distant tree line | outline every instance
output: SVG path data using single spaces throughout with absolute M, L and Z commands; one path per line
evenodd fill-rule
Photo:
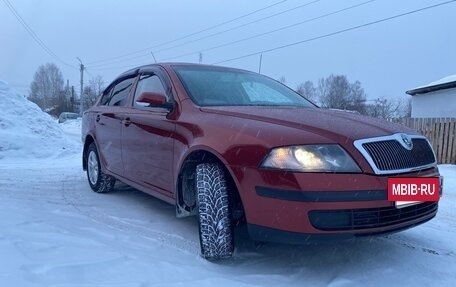
M 400 100 L 392 100 L 384 97 L 373 100 L 366 100 L 367 96 L 359 81 L 350 82 L 345 75 L 336 75 L 332 74 L 325 78 L 321 78 L 316 85 L 311 81 L 306 81 L 297 86 L 296 91 L 303 96 L 323 108 L 337 109 L 357 112 L 361 114 L 379 118 L 386 118 L 410 116 L 411 109 L 410 105 L 410 101 L 404 102 Z M 278 80 L 285 83 L 284 76 Z
M 28 97 L 29 100 L 35 103 L 44 111 L 54 116 L 58 116 L 62 112 L 74 112 L 79 113 L 79 97 L 76 97 L 73 87 L 70 87 L 68 83 L 65 85 L 62 73 L 55 63 L 47 63 L 43 65 L 40 65 L 35 73 L 32 81 L 30 85 L 30 91 Z M 101 93 L 104 89 L 104 82 L 101 76 L 96 76 L 89 80 L 88 84 L 83 88 L 83 110 L 85 110 L 92 106 L 96 101 Z

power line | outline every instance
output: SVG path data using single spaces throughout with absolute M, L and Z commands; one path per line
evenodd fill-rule
M 64 61 L 53 52 L 39 37 L 33 30 L 25 21 L 10 2 L 9 0 L 3 0 L 4 3 L 10 11 L 27 32 L 32 38 L 45 52 L 58 61 L 65 65 L 70 67 L 75 68 L 74 66 L 69 64 Z
M 93 78 L 95 78 L 95 76 L 87 70 L 86 66 L 84 69 L 87 74 Z
M 111 61 L 99 64 L 91 65 L 88 67 L 95 68 L 101 67 L 114 64 L 119 63 L 136 59 L 141 58 L 149 57 L 151 56 L 150 51 L 145 54 L 134 56 L 129 57 L 127 58 L 115 60 L 111 60 Z M 153 57 L 154 59 L 155 62 L 155 57 Z
M 201 52 L 205 52 L 216 49 L 228 46 L 249 40 L 270 34 L 287 29 L 300 25 L 324 18 L 362 6 L 377 1 L 375 0 L 370 0 L 354 5 L 341 9 L 328 13 L 315 17 L 304 20 L 294 24 L 288 25 L 272 30 L 258 34 L 253 35 L 248 37 L 225 43 L 214 46 L 197 51 L 194 51 L 163 59 L 163 61 L 171 60 L 195 54 Z
M 254 56 L 273 51 L 293 46 L 329 37 L 351 31 L 373 25 L 391 20 L 409 15 L 441 6 L 456 2 L 456 0 L 452 0 L 450 1 L 442 2 L 437 4 L 428 6 L 418 9 L 381 19 L 363 24 L 344 29 L 340 30 L 330 33 L 314 37 L 284 45 L 252 53 L 241 56 L 236 57 L 213 63 L 214 64 L 219 64 L 240 59 L 248 57 Z
M 287 29 L 300 25 L 331 16 L 339 13 L 359 7 L 371 3 L 377 0 L 370 0 L 365 2 L 364 2 L 341 9 L 302 21 L 289 25 L 284 26 L 273 30 L 251 36 L 237 40 L 225 43 L 211 47 L 196 51 L 194 51 L 163 59 L 163 61 L 174 59 L 196 54 L 201 52 L 205 52 L 216 49 L 232 45 L 238 43 L 256 38 Z M 109 68 L 98 68 L 106 65 L 100 65 L 91 66 L 96 70 L 111 69 Z M 138 56 L 129 59 L 134 59 L 139 58 L 144 56 Z M 130 66 L 122 66 L 120 67 L 115 67 L 116 68 L 125 68 Z M 270 16 L 272 16 L 288 11 L 288 10 L 275 14 Z M 301 5 L 291 9 L 296 9 L 302 6 Z M 304 5 L 308 5 L 316 1 L 308 3 L 304 4 Z M 116 61 L 115 63 L 123 62 L 121 61 Z M 254 21 L 249 23 L 256 22 Z M 231 30 L 229 29 L 224 31 Z M 265 17 L 264 19 L 269 17 Z
M 175 48 L 183 46 L 192 43 L 225 33 L 256 23 L 272 18 L 276 16 L 290 12 L 298 9 L 321 1 L 322 0 L 313 0 L 315 1 L 308 2 L 289 9 L 270 15 L 250 22 L 243 24 L 218 32 L 202 37 L 189 41 L 173 46 L 160 49 L 155 52 L 160 52 L 166 50 Z
M 248 13 L 226 21 L 220 23 L 203 29 L 171 40 L 152 46 L 139 50 L 121 55 L 109 58 L 107 58 L 87 63 L 87 65 L 91 65 L 97 63 L 105 62 L 121 58 L 124 58 L 129 56 L 147 51 L 149 52 L 152 49 L 176 42 L 207 31 L 212 30 L 219 27 L 233 22 L 246 17 L 250 16 L 259 12 L 270 8 L 285 2 L 289 0 L 281 0 L 265 7 L 258 9 Z
M 258 55 L 269 52 L 304 43 L 309 42 L 343 33 L 354 30 L 364 27 L 369 26 L 394 19 L 437 7 L 455 2 L 456 0 L 452 0 L 425 7 L 378 20 L 349 28 L 326 34 L 310 38 L 296 42 L 288 44 L 265 50 L 260 51 L 237 57 L 213 63 L 214 64 L 218 64 Z M 226 46 L 253 38 L 265 35 L 266 34 L 276 32 L 277 30 L 281 30 L 307 22 L 329 16 L 350 9 L 372 2 L 377 0 L 372 0 L 365 2 L 352 6 L 323 15 L 297 23 L 291 25 L 285 26 L 275 30 L 253 36 L 239 40 L 223 44 L 213 47 L 197 51 L 199 52 L 211 50 L 224 46 Z M 127 66 L 123 66 L 100 68 L 94 68 L 94 70 L 104 70 L 130 68 L 132 65 Z M 172 59 L 189 55 L 195 54 L 198 52 L 191 52 L 171 58 L 168 58 L 164 60 Z
M 163 48 L 153 51 L 156 53 L 180 47 L 196 42 L 220 35 L 228 32 L 233 31 L 246 26 L 263 21 L 274 17 L 280 15 L 314 4 L 322 0 L 314 0 L 309 2 L 302 4 L 268 16 L 239 25 L 234 27 L 217 32 L 195 39 L 184 42 L 176 45 Z M 145 55 L 141 55 L 127 58 L 115 61 L 109 61 L 109 63 L 92 65 L 91 67 L 99 67 L 122 62 L 148 56 L 146 53 Z
M 91 70 L 101 71 L 102 70 L 109 70 L 124 69 L 133 67 L 137 66 L 144 65 L 144 63 L 137 63 L 139 64 L 134 64 L 119 66 L 101 67 L 99 67 L 91 68 Z
M 285 26 L 269 31 L 241 39 L 222 44 L 204 49 L 183 54 L 176 56 L 163 59 L 163 61 L 179 58 L 190 55 L 196 54 L 200 52 L 204 52 L 231 45 L 269 34 L 290 28 L 310 22 L 328 17 L 339 13 L 359 7 L 375 1 L 377 0 L 370 0 L 341 9 L 328 13 L 301 21 L 300 22 Z M 106 68 L 104 64 L 91 66 L 93 70 L 104 70 L 119 69 L 128 68 L 133 65 L 127 65 L 111 67 L 107 67 Z M 145 56 L 142 55 L 129 58 L 132 59 L 140 58 Z M 272 16 L 288 11 L 286 10 L 270 16 Z M 123 61 L 118 61 L 110 63 L 111 64 L 119 63 Z M 292 8 L 293 9 L 297 9 L 302 5 Z M 303 5 L 307 5 L 314 2 L 310 2 Z

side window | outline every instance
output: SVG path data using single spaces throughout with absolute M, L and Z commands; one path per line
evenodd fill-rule
M 141 94 L 141 93 L 146 92 L 155 92 L 163 94 L 166 96 L 166 92 L 165 88 L 160 79 L 157 75 L 151 74 L 145 74 L 140 76 L 140 78 L 138 82 L 134 98 L 134 106 L 141 107 L 146 106 L 148 106 L 140 103 L 135 102 Z
M 111 87 L 109 90 L 104 91 L 103 95 L 102 93 L 102 99 L 101 97 L 100 104 L 103 105 L 107 105 L 109 101 L 110 96 L 112 89 Z
M 125 103 L 133 84 L 134 78 L 129 78 L 120 82 L 113 88 L 108 105 L 111 106 L 123 106 Z

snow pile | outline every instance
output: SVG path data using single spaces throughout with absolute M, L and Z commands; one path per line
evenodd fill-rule
M 0 160 L 12 160 L 38 158 L 55 158 L 69 153 L 73 153 L 78 150 L 78 143 L 73 140 L 69 139 L 51 116 L 45 113 L 35 104 L 20 95 L 5 82 L 0 80 Z

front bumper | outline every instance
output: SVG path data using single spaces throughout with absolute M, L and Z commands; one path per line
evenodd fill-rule
M 248 224 L 248 230 L 251 240 L 291 244 L 303 244 L 328 241 L 345 240 L 353 239 L 359 237 L 365 237 L 390 234 L 391 233 L 399 232 L 416 226 L 424 223 L 432 219 L 436 215 L 428 217 L 407 225 L 380 231 L 375 231 L 359 233 L 329 233 L 319 234 L 314 233 L 310 234 L 286 231 L 252 224 Z
M 358 236 L 389 233 L 398 231 L 418 225 L 432 219 L 437 213 L 438 203 L 422 203 L 405 208 L 397 209 L 392 202 L 387 202 L 387 182 L 388 176 L 381 176 L 369 174 L 334 174 L 281 172 L 241 168 L 232 168 L 240 192 L 251 237 L 258 240 L 286 242 L 290 243 L 299 242 L 307 242 L 314 239 L 321 240 L 328 238 L 347 238 Z M 424 177 L 439 176 L 437 167 L 427 170 L 405 175 L 409 177 Z

